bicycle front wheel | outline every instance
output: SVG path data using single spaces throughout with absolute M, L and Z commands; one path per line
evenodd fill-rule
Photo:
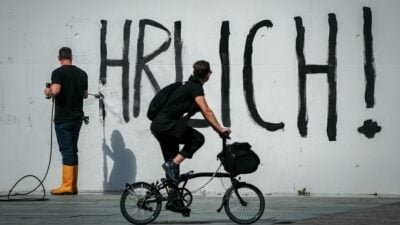
M 120 207 L 122 215 L 130 222 L 136 224 L 145 224 L 149 223 L 153 221 L 157 218 L 160 213 L 161 209 L 161 200 L 162 196 L 156 189 L 152 188 L 150 184 L 141 182 L 139 183 L 135 183 L 128 188 L 124 191 L 121 197 L 120 203 Z
M 226 213 L 231 220 L 239 224 L 247 224 L 255 222 L 261 217 L 264 211 L 265 207 L 265 201 L 263 196 L 260 190 L 256 187 L 250 184 L 244 183 L 239 183 L 236 187 L 232 187 L 227 190 L 225 196 L 225 202 L 224 207 Z

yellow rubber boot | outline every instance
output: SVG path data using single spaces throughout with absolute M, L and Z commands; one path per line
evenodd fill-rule
M 73 194 L 76 194 L 74 195 L 78 194 L 77 182 L 78 178 L 78 165 L 74 165 L 76 166 L 73 166 L 73 171 L 72 186 Z
M 70 195 L 74 194 L 73 186 L 74 170 L 74 166 L 64 165 L 63 164 L 62 175 L 62 183 L 60 187 L 51 191 L 51 194 L 56 195 Z

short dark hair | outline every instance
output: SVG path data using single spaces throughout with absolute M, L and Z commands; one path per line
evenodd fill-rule
M 67 47 L 63 47 L 59 49 L 59 59 L 72 59 L 72 52 L 71 48 Z
M 211 72 L 210 67 L 210 63 L 204 60 L 198 60 L 200 61 L 196 61 L 193 65 L 193 74 L 196 78 L 203 79 Z

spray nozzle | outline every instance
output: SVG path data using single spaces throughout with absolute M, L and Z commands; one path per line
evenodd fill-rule
M 51 83 L 47 82 L 46 82 L 45 86 L 46 88 L 50 88 L 51 87 Z M 47 94 L 46 99 L 51 99 L 51 97 L 52 96 L 48 95 Z
M 89 124 L 89 116 L 83 116 L 82 119 L 86 126 L 87 125 Z
M 104 97 L 102 93 L 94 94 L 89 93 L 88 95 L 90 95 L 98 99 L 103 99 Z

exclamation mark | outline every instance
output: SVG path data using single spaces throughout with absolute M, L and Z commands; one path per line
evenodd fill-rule
M 373 47 L 372 26 L 372 13 L 370 7 L 363 7 L 363 13 L 364 23 L 363 27 L 364 43 L 365 65 L 364 63 L 365 80 L 366 84 L 365 92 L 365 96 L 366 108 L 374 108 L 375 104 L 375 99 L 374 95 L 375 91 L 375 87 L 376 73 L 374 63 Z M 358 128 L 358 132 L 362 133 L 368 138 L 374 138 L 375 134 L 381 131 L 381 128 L 376 121 L 371 120 L 373 119 L 365 120 L 363 126 Z

